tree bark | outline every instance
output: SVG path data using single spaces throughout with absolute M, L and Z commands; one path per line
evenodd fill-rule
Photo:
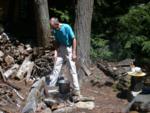
M 83 67 L 87 66 L 87 68 L 90 62 L 90 47 L 91 25 L 93 10 L 93 8 L 94 0 L 79 0 L 77 1 L 76 10 L 75 27 L 75 31 L 77 38 L 77 42 L 78 46 L 77 49 L 77 53 L 79 57 L 79 62 L 81 66 L 84 65 Z M 83 70 L 85 69 L 83 68 L 82 68 Z M 87 69 L 89 69 L 88 67 Z
M 49 21 L 49 15 L 48 8 L 48 4 L 47 0 L 34 0 L 35 6 L 35 12 L 37 28 L 37 41 L 39 46 L 48 46 L 49 44 L 50 31 L 49 28 L 50 30 Z

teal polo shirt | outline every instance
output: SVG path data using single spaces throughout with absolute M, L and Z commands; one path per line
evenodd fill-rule
M 72 46 L 73 39 L 75 38 L 74 32 L 73 31 L 70 25 L 63 23 L 62 23 L 60 27 L 60 29 L 56 30 L 58 29 L 53 29 L 53 31 L 52 32 L 55 37 L 55 40 L 59 43 L 57 44 L 61 45 L 69 47 Z

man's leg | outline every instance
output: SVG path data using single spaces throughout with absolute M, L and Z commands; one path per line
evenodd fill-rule
M 67 48 L 68 53 L 67 58 L 69 63 L 70 73 L 71 73 L 73 82 L 74 90 L 78 92 L 79 93 L 80 93 L 80 89 L 79 84 L 77 72 L 75 63 L 72 59 L 72 48 Z
M 63 58 L 61 57 L 57 57 L 56 62 L 55 62 L 53 71 L 51 76 L 50 77 L 51 82 L 50 80 L 50 86 L 55 86 L 59 76 L 62 66 L 63 62 Z

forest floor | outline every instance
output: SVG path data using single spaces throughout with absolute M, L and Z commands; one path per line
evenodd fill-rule
M 128 102 L 126 99 L 122 99 L 117 96 L 119 92 L 114 89 L 113 86 L 109 86 L 105 85 L 100 86 L 99 84 L 93 85 L 92 81 L 95 80 L 96 80 L 101 82 L 106 81 L 111 79 L 107 76 L 100 70 L 95 66 L 93 69 L 92 73 L 93 74 L 83 80 L 82 86 L 81 89 L 81 93 L 83 96 L 90 97 L 94 97 L 95 99 L 94 104 L 95 102 L 95 108 L 93 110 L 81 109 L 76 109 L 70 113 L 122 113 L 121 111 L 127 106 Z M 18 81 L 20 82 L 14 81 L 17 86 L 21 87 L 23 90 L 19 93 L 23 94 L 23 97 L 27 97 L 29 90 L 31 86 L 31 84 L 26 85 L 24 81 Z M 10 104 L 12 106 L 6 106 L 4 109 L 3 107 L 4 112 L 5 110 L 9 113 L 19 113 L 21 108 L 15 106 Z M 25 106 L 23 104 L 22 102 L 21 106 Z M 15 107 L 19 109 L 14 109 Z
M 117 95 L 120 93 L 111 87 L 106 85 L 101 86 L 101 87 L 98 85 L 92 86 L 94 85 L 90 82 L 93 81 L 95 79 L 100 79 L 100 81 L 105 81 L 110 78 L 106 76 L 103 72 L 96 67 L 95 68 L 93 71 L 93 74 L 87 79 L 86 79 L 82 85 L 81 92 L 83 96 L 91 96 L 95 98 L 95 108 L 92 110 L 86 110 L 80 109 L 73 112 L 71 113 L 122 113 L 122 110 L 127 106 L 128 102 L 126 99 L 122 99 L 117 97 Z M 97 77 L 98 76 L 100 77 Z

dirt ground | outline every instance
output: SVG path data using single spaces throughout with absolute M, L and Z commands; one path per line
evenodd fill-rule
M 93 74 L 87 78 L 84 79 L 82 85 L 81 89 L 81 93 L 83 96 L 87 96 L 94 97 L 95 99 L 95 108 L 92 110 L 80 109 L 76 109 L 71 113 L 121 113 L 121 111 L 125 108 L 128 103 L 127 100 L 118 98 L 117 96 L 118 92 L 113 89 L 112 87 L 108 86 L 105 85 L 100 87 L 99 85 L 93 85 L 91 81 L 96 80 L 102 82 L 109 80 L 110 78 L 105 75 L 102 71 L 95 67 L 93 70 Z M 17 86 L 22 88 L 21 92 L 20 93 L 23 97 L 27 97 L 27 95 L 31 86 L 30 84 L 26 85 L 24 81 L 14 81 Z M 10 104 L 10 106 L 7 106 L 2 109 L 6 109 L 8 111 L 12 111 L 9 113 L 19 113 L 22 108 L 21 107 L 17 107 L 13 105 Z M 21 106 L 24 106 L 24 101 L 22 101 Z
M 96 67 L 93 71 L 93 73 L 89 78 L 84 81 L 81 89 L 81 92 L 83 96 L 91 96 L 95 98 L 95 108 L 92 110 L 85 110 L 81 109 L 73 112 L 74 113 L 121 113 L 124 108 L 125 108 L 128 103 L 127 100 L 118 98 L 117 96 L 118 92 L 113 90 L 113 88 L 109 86 L 105 86 L 105 85 L 100 87 L 97 85 L 93 86 L 91 82 L 91 81 L 95 79 L 99 79 L 100 81 L 104 81 L 108 79 L 111 79 L 107 77 L 102 71 L 97 68 Z
M 19 80 L 21 81 L 15 80 L 9 80 L 11 84 L 13 84 L 19 88 L 21 88 L 21 90 L 19 90 L 19 94 L 25 99 L 22 100 L 20 99 L 13 90 L 10 90 L 9 95 L 10 93 L 9 97 L 11 98 L 10 101 L 7 99 L 5 100 L 7 100 L 7 104 L 4 106 L 0 106 L 0 110 L 5 111 L 7 113 L 21 113 L 22 107 L 24 106 L 26 98 L 27 97 L 30 90 L 32 84 L 27 84 L 23 81 L 25 80 Z M 7 89 L 10 89 L 12 88 L 8 85 L 4 83 L 2 83 L 4 82 L 0 80 L 0 82 L 1 86 L 3 84 L 9 88 Z M 4 103 L 3 102 L 0 98 L 0 102 Z M 16 104 L 17 102 L 17 106 Z M 7 90 L 6 91 L 7 93 Z

